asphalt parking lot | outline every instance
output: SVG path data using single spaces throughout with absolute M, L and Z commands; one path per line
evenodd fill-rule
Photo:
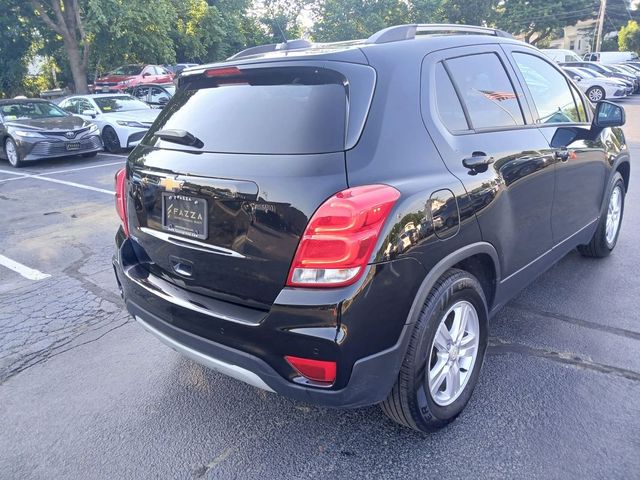
M 638 478 L 640 474 L 640 281 L 640 173 L 633 166 L 621 236 L 615 253 L 606 260 L 586 260 L 573 252 L 513 300 L 492 322 L 490 346 L 479 385 L 468 407 L 456 422 L 438 434 L 422 435 L 396 426 L 376 407 L 352 411 L 324 409 L 269 394 L 196 365 L 168 349 L 131 320 L 121 306 L 110 263 L 118 220 L 114 211 L 113 176 L 126 157 L 101 154 L 92 159 L 72 158 L 36 163 L 17 171 L 0 162 L 0 478 L 351 478 Z M 634 161 L 640 158 L 640 98 L 625 100 L 628 121 L 625 131 Z

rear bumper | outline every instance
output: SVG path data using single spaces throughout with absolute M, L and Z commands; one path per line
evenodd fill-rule
M 305 402 L 332 407 L 359 407 L 377 403 L 385 399 L 394 384 L 406 349 L 412 326 L 406 323 L 415 292 L 395 289 L 387 295 L 377 294 L 380 287 L 405 286 L 396 275 L 425 274 L 421 266 L 411 259 L 395 260 L 392 265 L 374 267 L 354 289 L 311 290 L 307 289 L 286 289 L 268 312 L 235 305 L 188 292 L 172 284 L 166 285 L 157 277 L 153 279 L 130 257 L 134 252 L 132 239 L 125 240 L 120 232 L 114 268 L 129 313 L 151 333 L 178 352 L 201 364 L 254 386 Z M 317 385 L 301 377 L 284 359 L 286 354 L 337 362 L 338 374 L 335 383 L 329 387 Z

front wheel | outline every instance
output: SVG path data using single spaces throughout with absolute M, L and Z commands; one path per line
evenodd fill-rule
M 396 382 L 390 394 L 381 404 L 382 409 L 389 418 L 402 425 L 424 432 L 431 432 L 443 427 L 455 419 L 465 407 L 477 383 L 487 344 L 488 318 L 486 302 L 483 291 L 477 279 L 467 272 L 451 268 L 440 278 L 428 296 L 414 327 L 407 351 Z
M 117 153 L 121 151 L 121 146 L 118 135 L 114 129 L 110 126 L 106 126 L 103 130 L 102 135 L 102 139 L 106 150 L 111 153 Z
M 625 193 L 625 186 L 624 181 L 620 173 L 616 172 L 607 191 L 607 204 L 598 224 L 596 231 L 588 244 L 579 246 L 578 249 L 583 256 L 601 258 L 608 256 L 616 246 L 619 234 L 624 211 Z
M 20 168 L 23 164 L 21 155 L 14 140 L 11 138 L 6 138 L 4 147 L 5 149 L 5 154 L 11 166 L 15 168 Z
M 601 87 L 595 86 L 593 87 L 592 87 L 586 92 L 587 96 L 592 103 L 596 103 L 600 101 L 605 99 L 605 91 Z

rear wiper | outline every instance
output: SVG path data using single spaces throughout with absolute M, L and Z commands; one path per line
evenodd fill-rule
M 155 132 L 154 136 L 158 137 L 166 141 L 189 146 L 192 146 L 196 148 L 202 148 L 204 145 L 202 141 L 189 132 L 184 130 L 176 129 L 164 129 Z

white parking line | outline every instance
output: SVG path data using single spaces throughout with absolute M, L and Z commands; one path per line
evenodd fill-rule
M 125 163 L 121 161 L 119 162 L 113 162 L 104 164 L 94 165 L 82 167 L 68 169 L 55 171 L 51 172 L 45 172 L 37 174 L 39 176 L 59 174 L 66 173 L 74 172 L 84 170 L 97 168 L 116 165 L 122 165 Z
M 53 178 L 44 177 L 49 175 L 73 172 L 89 169 L 122 164 L 124 162 L 112 162 L 112 163 L 88 166 L 50 172 L 44 172 L 40 174 L 25 174 L 13 172 L 5 170 L 0 170 L 0 173 L 4 173 L 16 176 L 14 177 L 6 179 L 0 179 L 0 183 L 8 181 L 17 180 L 28 178 L 37 179 L 54 183 L 62 184 L 75 187 L 108 194 L 113 195 L 113 191 L 72 182 L 70 182 Z
M 36 281 L 45 279 L 50 277 L 51 275 L 43 273 L 37 270 L 30 268 L 15 261 L 7 257 L 0 254 L 0 265 L 4 266 L 11 270 L 16 272 L 25 278 Z
M 113 191 L 87 185 L 79 184 L 74 182 L 70 182 L 53 178 L 49 178 L 37 175 L 31 175 L 30 178 L 33 178 L 54 183 L 56 183 L 74 187 L 104 193 L 112 195 L 116 193 Z
M 102 156 L 109 156 L 126 159 L 129 156 L 127 155 L 122 155 L 109 153 L 103 152 L 101 152 L 97 155 Z

